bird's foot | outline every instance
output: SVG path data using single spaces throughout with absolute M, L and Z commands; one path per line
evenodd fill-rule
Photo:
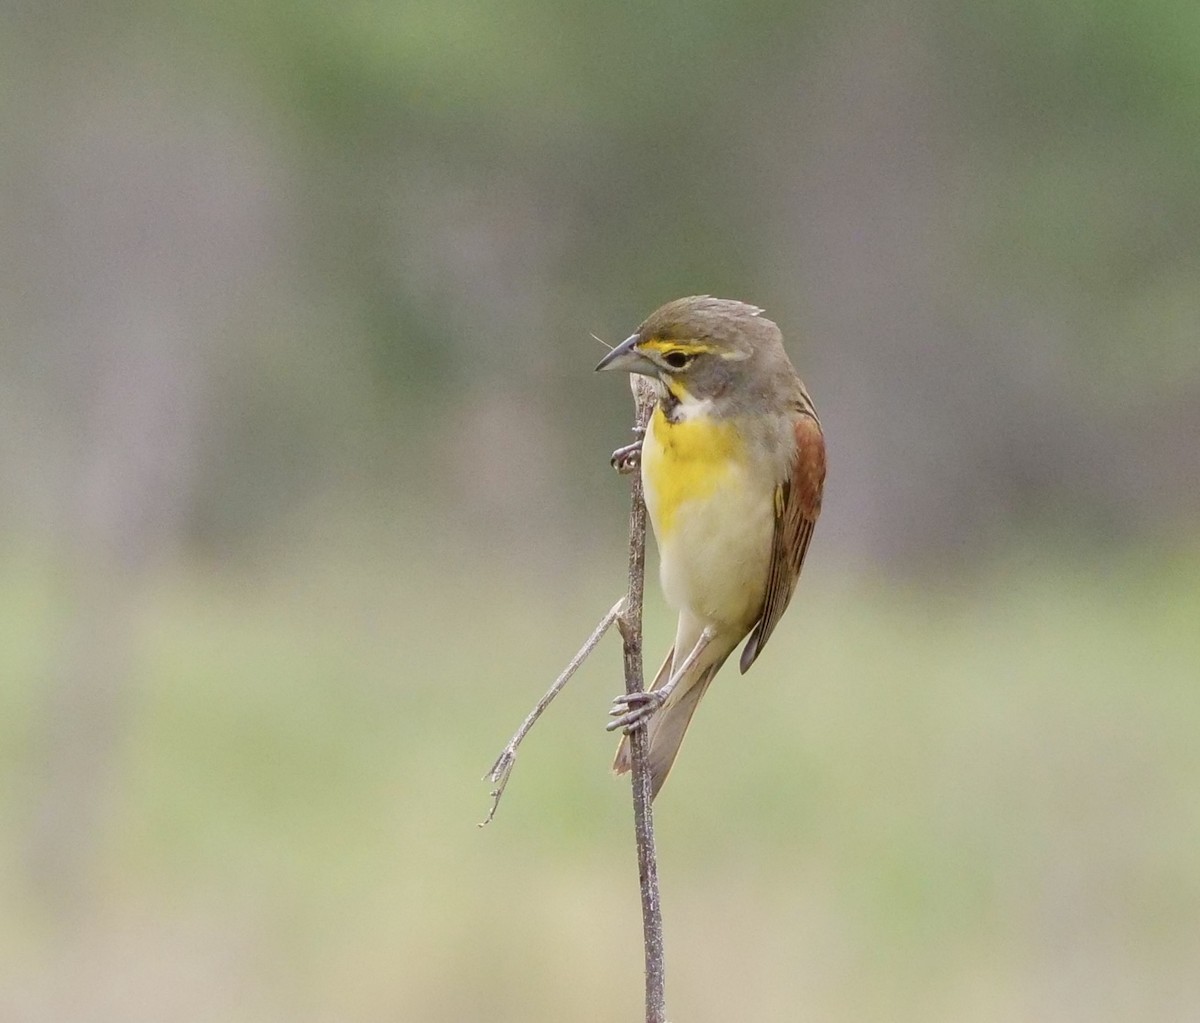
M 642 443 L 645 433 L 645 427 L 635 426 L 633 431 L 637 439 L 630 444 L 620 447 L 613 452 L 610 459 L 610 464 L 621 474 L 629 474 L 635 471 L 640 465 Z
M 613 719 L 606 724 L 606 731 L 613 731 L 620 729 L 627 733 L 639 728 L 644 727 L 650 716 L 662 706 L 666 697 L 659 689 L 649 691 L 623 694 L 614 699 L 610 715 Z
M 610 464 L 620 474 L 625 475 L 630 474 L 639 468 L 641 457 L 641 440 L 616 449 L 611 455 Z

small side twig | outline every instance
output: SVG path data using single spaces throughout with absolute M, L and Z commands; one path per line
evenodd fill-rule
M 517 753 L 520 744 L 541 715 L 586 659 L 610 627 L 619 620 L 626 597 L 617 601 L 600 621 L 592 633 L 543 697 L 538 702 L 506 745 L 485 778 L 497 786 L 491 791 L 492 803 L 485 820 L 479 823 L 479 827 L 483 827 L 492 821 L 515 763 Z

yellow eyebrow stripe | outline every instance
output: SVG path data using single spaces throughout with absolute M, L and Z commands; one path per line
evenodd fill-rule
M 639 348 L 662 354 L 677 352 L 687 355 L 697 355 L 715 352 L 717 350 L 712 346 L 694 342 L 683 342 L 672 340 L 653 338 L 639 344 Z

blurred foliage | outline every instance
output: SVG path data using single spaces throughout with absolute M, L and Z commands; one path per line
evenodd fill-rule
M 472 592 L 457 583 L 472 568 L 449 558 L 438 572 L 410 561 L 402 584 L 388 564 L 251 578 L 182 572 L 160 580 L 139 621 L 132 662 L 135 703 L 114 783 L 105 796 L 110 825 L 93 871 L 94 897 L 63 950 L 42 910 L 12 883 L 23 847 L 19 830 L 4 828 L 3 1012 L 8 1018 L 490 1020 L 637 1018 L 640 934 L 626 785 L 607 776 L 612 740 L 598 725 L 619 677 L 619 644 L 605 643 L 527 743 L 495 824 L 475 830 L 488 802 L 481 771 L 619 583 L 619 570 L 600 568 L 593 583 L 551 594 L 495 572 Z M 814 575 L 801 593 L 803 615 L 755 675 L 716 686 L 658 807 L 673 1015 L 688 1019 L 787 1018 L 800 1007 L 825 1019 L 1184 1019 L 1200 1002 L 1195 971 L 1200 807 L 1192 753 L 1199 720 L 1196 549 L 1083 569 L 1029 551 L 949 593 Z M 30 813 L 23 772 L 56 615 L 33 564 L 5 572 L 0 704 L 6 784 L 0 820 L 21 821 Z M 663 642 L 671 625 L 657 606 L 648 620 L 652 644 Z M 70 997 L 86 1000 L 87 1015 L 62 1014 Z
M 597 351 L 588 332 L 616 341 L 663 299 L 699 290 L 756 300 L 777 316 L 831 426 L 841 556 L 908 564 L 1049 520 L 1085 526 L 1102 541 L 1195 520 L 1200 468 L 1187 443 L 1200 403 L 1200 201 L 1193 186 L 1200 144 L 1190 127 L 1200 106 L 1197 11 L 1187 4 L 1001 5 L 978 10 L 922 0 L 898 4 L 671 4 L 421 3 L 289 4 L 260 0 L 248 4 L 110 5 L 92 10 L 14 6 L 5 13 L 15 164 L 8 183 L 32 208 L 10 225 L 12 340 L 55 352 L 52 368 L 81 348 L 120 346 L 130 318 L 95 324 L 100 294 L 150 316 L 149 331 L 180 334 L 203 388 L 182 528 L 217 549 L 268 533 L 277 517 L 344 490 L 351 505 L 427 479 L 468 530 L 498 519 L 525 554 L 566 517 L 539 515 L 554 492 L 577 487 L 609 519 L 604 487 L 577 467 L 593 464 L 623 420 L 622 396 L 585 378 Z M 475 473 L 472 432 L 488 431 L 489 458 L 542 481 L 501 495 L 465 493 L 452 480 Z M 8 357 L 16 379 L 61 402 L 67 384 L 42 358 Z M 526 466 L 510 433 L 543 438 Z M 37 409 L 21 424 L 33 434 L 54 434 Z M 54 255 L 83 235 L 92 243 L 65 262 Z M 17 505 L 36 522 L 45 493 Z M 66 289 L 98 274 L 100 288 Z
M 718 684 L 659 806 L 673 1019 L 1184 1020 L 1200 1015 L 1196 777 L 1200 388 L 1200 8 L 1186 3 L 667 3 L 200 2 L 0 7 L 0 190 L 0 492 L 0 1017 L 25 1020 L 510 1020 L 635 1018 L 641 960 L 625 787 L 606 777 L 611 740 L 598 726 L 619 674 L 616 649 L 605 647 L 527 744 L 496 826 L 476 835 L 487 794 L 477 776 L 622 584 L 625 490 L 606 466 L 630 419 L 625 388 L 590 374 L 597 357 L 665 299 L 704 291 L 760 303 L 778 321 L 822 414 L 832 463 L 825 508 L 796 608 L 751 679 Z M 651 645 L 670 631 L 655 603 Z

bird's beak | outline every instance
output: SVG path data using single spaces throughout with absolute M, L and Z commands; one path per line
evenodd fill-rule
M 635 333 L 605 355 L 596 367 L 596 371 L 607 370 L 619 370 L 651 376 L 659 376 L 658 367 L 649 359 L 637 351 L 635 346 L 641 338 Z

